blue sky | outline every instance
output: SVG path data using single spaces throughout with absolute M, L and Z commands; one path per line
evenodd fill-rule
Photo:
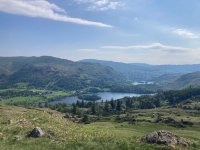
M 193 64 L 200 63 L 200 0 L 0 0 L 0 56 L 37 56 L 46 55 L 64 58 L 75 61 L 89 58 L 105 60 L 109 60 L 132 63 L 168 64 Z

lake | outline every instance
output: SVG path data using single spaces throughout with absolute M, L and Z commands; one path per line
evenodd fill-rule
M 147 85 L 154 84 L 154 82 L 146 81 L 142 81 L 138 82 L 134 82 L 131 84 L 136 85 Z
M 110 101 L 112 99 L 117 100 L 115 99 L 119 99 L 125 97 L 133 97 L 133 96 L 137 97 L 141 96 L 141 94 L 129 93 L 123 93 L 107 92 L 100 92 L 96 94 L 101 97 L 101 100 L 97 100 L 100 101 L 107 101 L 105 100 Z M 50 104 L 54 104 L 52 105 L 61 103 L 64 104 L 62 103 L 66 104 L 69 104 L 76 103 L 78 99 L 79 100 L 82 101 L 76 96 L 69 96 L 71 97 L 66 97 L 61 99 L 50 102 L 48 103 Z

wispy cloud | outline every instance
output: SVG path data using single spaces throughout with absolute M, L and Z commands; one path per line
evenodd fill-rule
M 75 18 L 68 16 L 64 9 L 63 9 L 59 7 L 55 4 L 51 3 L 46 0 L 0 0 L 0 11 L 3 12 L 18 15 L 22 15 L 30 17 L 37 17 L 49 19 L 56 21 L 68 22 L 77 24 L 94 26 L 101 27 L 113 27 L 110 25 L 104 24 L 104 23 L 86 20 L 85 19 Z
M 77 51 L 89 53 L 90 52 L 97 52 L 97 50 L 95 49 L 80 49 Z
M 103 46 L 100 48 L 107 49 L 120 49 L 122 50 L 131 49 L 129 50 L 134 49 L 145 49 L 156 50 L 171 51 L 180 51 L 180 52 L 191 50 L 190 48 L 179 47 L 177 46 L 166 45 L 159 43 L 151 43 L 153 44 L 141 45 L 137 45 L 121 46 L 115 46 L 113 45 Z
M 124 6 L 124 3 L 120 2 L 121 1 L 111 0 L 75 0 L 75 2 L 77 2 L 79 4 L 84 4 L 88 5 L 88 10 L 99 10 L 97 11 L 113 10 Z
M 175 29 L 177 28 L 172 28 L 171 31 L 175 34 L 177 35 L 185 38 L 196 39 L 200 38 L 200 35 L 199 37 L 198 33 L 193 32 L 186 29 L 180 29 L 182 28 Z
M 200 52 L 200 48 L 194 48 L 182 47 L 164 44 L 158 43 L 152 43 L 150 44 L 138 45 L 120 46 L 110 45 L 97 48 L 95 52 L 93 53 L 87 53 L 87 55 L 83 55 L 81 59 L 91 58 L 98 59 L 109 60 L 127 62 L 133 63 L 134 62 L 142 63 L 159 64 L 190 64 L 199 63 L 200 59 L 199 58 Z

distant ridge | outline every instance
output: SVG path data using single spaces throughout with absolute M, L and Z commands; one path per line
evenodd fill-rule
M 200 87 L 200 71 L 199 71 L 197 72 L 196 72 L 185 74 L 180 77 L 176 80 L 174 81 L 172 85 L 174 86 L 172 87 L 179 88 L 185 88 L 190 86 L 195 87 Z
M 151 65 L 143 63 L 123 63 L 111 61 L 107 61 L 91 59 L 84 59 L 86 60 L 82 60 L 79 62 L 84 62 L 97 63 L 106 66 L 112 67 L 114 70 L 124 74 L 125 75 L 131 80 L 142 81 L 151 81 L 155 79 L 153 78 L 156 78 L 165 74 L 179 74 L 181 75 L 194 72 L 200 71 L 200 64 L 176 65 Z

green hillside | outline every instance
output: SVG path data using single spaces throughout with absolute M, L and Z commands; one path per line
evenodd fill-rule
M 169 74 L 173 75 L 180 74 L 192 73 L 193 72 L 200 71 L 200 66 L 199 64 L 187 65 L 152 65 L 140 63 L 123 63 L 119 62 L 107 61 L 91 59 L 87 59 L 79 61 L 82 62 L 89 62 L 98 64 L 102 64 L 102 65 L 111 67 L 115 70 L 121 73 L 122 73 L 131 80 L 136 81 L 151 81 L 158 77 L 163 76 L 161 75 Z
M 42 57 L 0 57 L 0 87 L 10 87 L 14 86 L 19 83 L 31 87 L 41 88 L 52 89 L 78 90 L 79 89 L 86 88 L 91 86 L 98 87 L 109 87 L 116 83 L 120 83 L 125 81 L 124 77 L 119 73 L 115 71 L 110 67 L 103 66 L 98 64 L 86 63 L 75 62 L 57 58 L 53 57 L 44 56 Z
M 75 150 L 79 149 L 86 150 L 94 150 L 92 149 L 100 150 L 126 150 L 130 149 L 145 150 L 158 150 L 183 149 L 179 147 L 173 147 L 145 144 L 140 142 L 141 137 L 149 133 L 159 129 L 168 130 L 190 141 L 191 145 L 189 149 L 194 150 L 198 150 L 200 145 L 199 132 L 199 116 L 188 116 L 192 113 L 180 109 L 165 109 L 139 110 L 132 112 L 137 117 L 137 122 L 133 124 L 125 122 L 114 122 L 110 121 L 102 122 L 97 122 L 89 124 L 81 124 L 68 120 L 70 119 L 63 118 L 63 114 L 48 109 L 34 108 L 30 108 L 28 109 L 19 107 L 0 105 L 0 150 L 42 150 L 46 149 L 51 150 L 64 150 L 62 149 Z M 185 119 L 190 119 L 198 124 L 192 127 L 182 128 L 173 127 L 160 123 L 155 123 L 154 120 L 153 115 L 158 112 L 167 117 L 168 116 L 173 117 L 179 120 L 180 118 Z M 40 127 L 45 135 L 39 138 L 34 138 L 27 136 L 34 127 Z
M 176 88 L 183 88 L 191 86 L 194 87 L 199 87 L 200 85 L 200 72 L 193 72 L 195 73 L 190 73 L 183 75 L 176 80 L 172 83 L 172 86 Z
M 156 78 L 154 78 L 155 83 L 156 82 L 160 89 L 167 90 L 178 89 L 182 89 L 190 87 L 200 87 L 200 72 L 192 72 L 194 73 L 183 74 L 185 75 L 175 74 L 166 74 Z

